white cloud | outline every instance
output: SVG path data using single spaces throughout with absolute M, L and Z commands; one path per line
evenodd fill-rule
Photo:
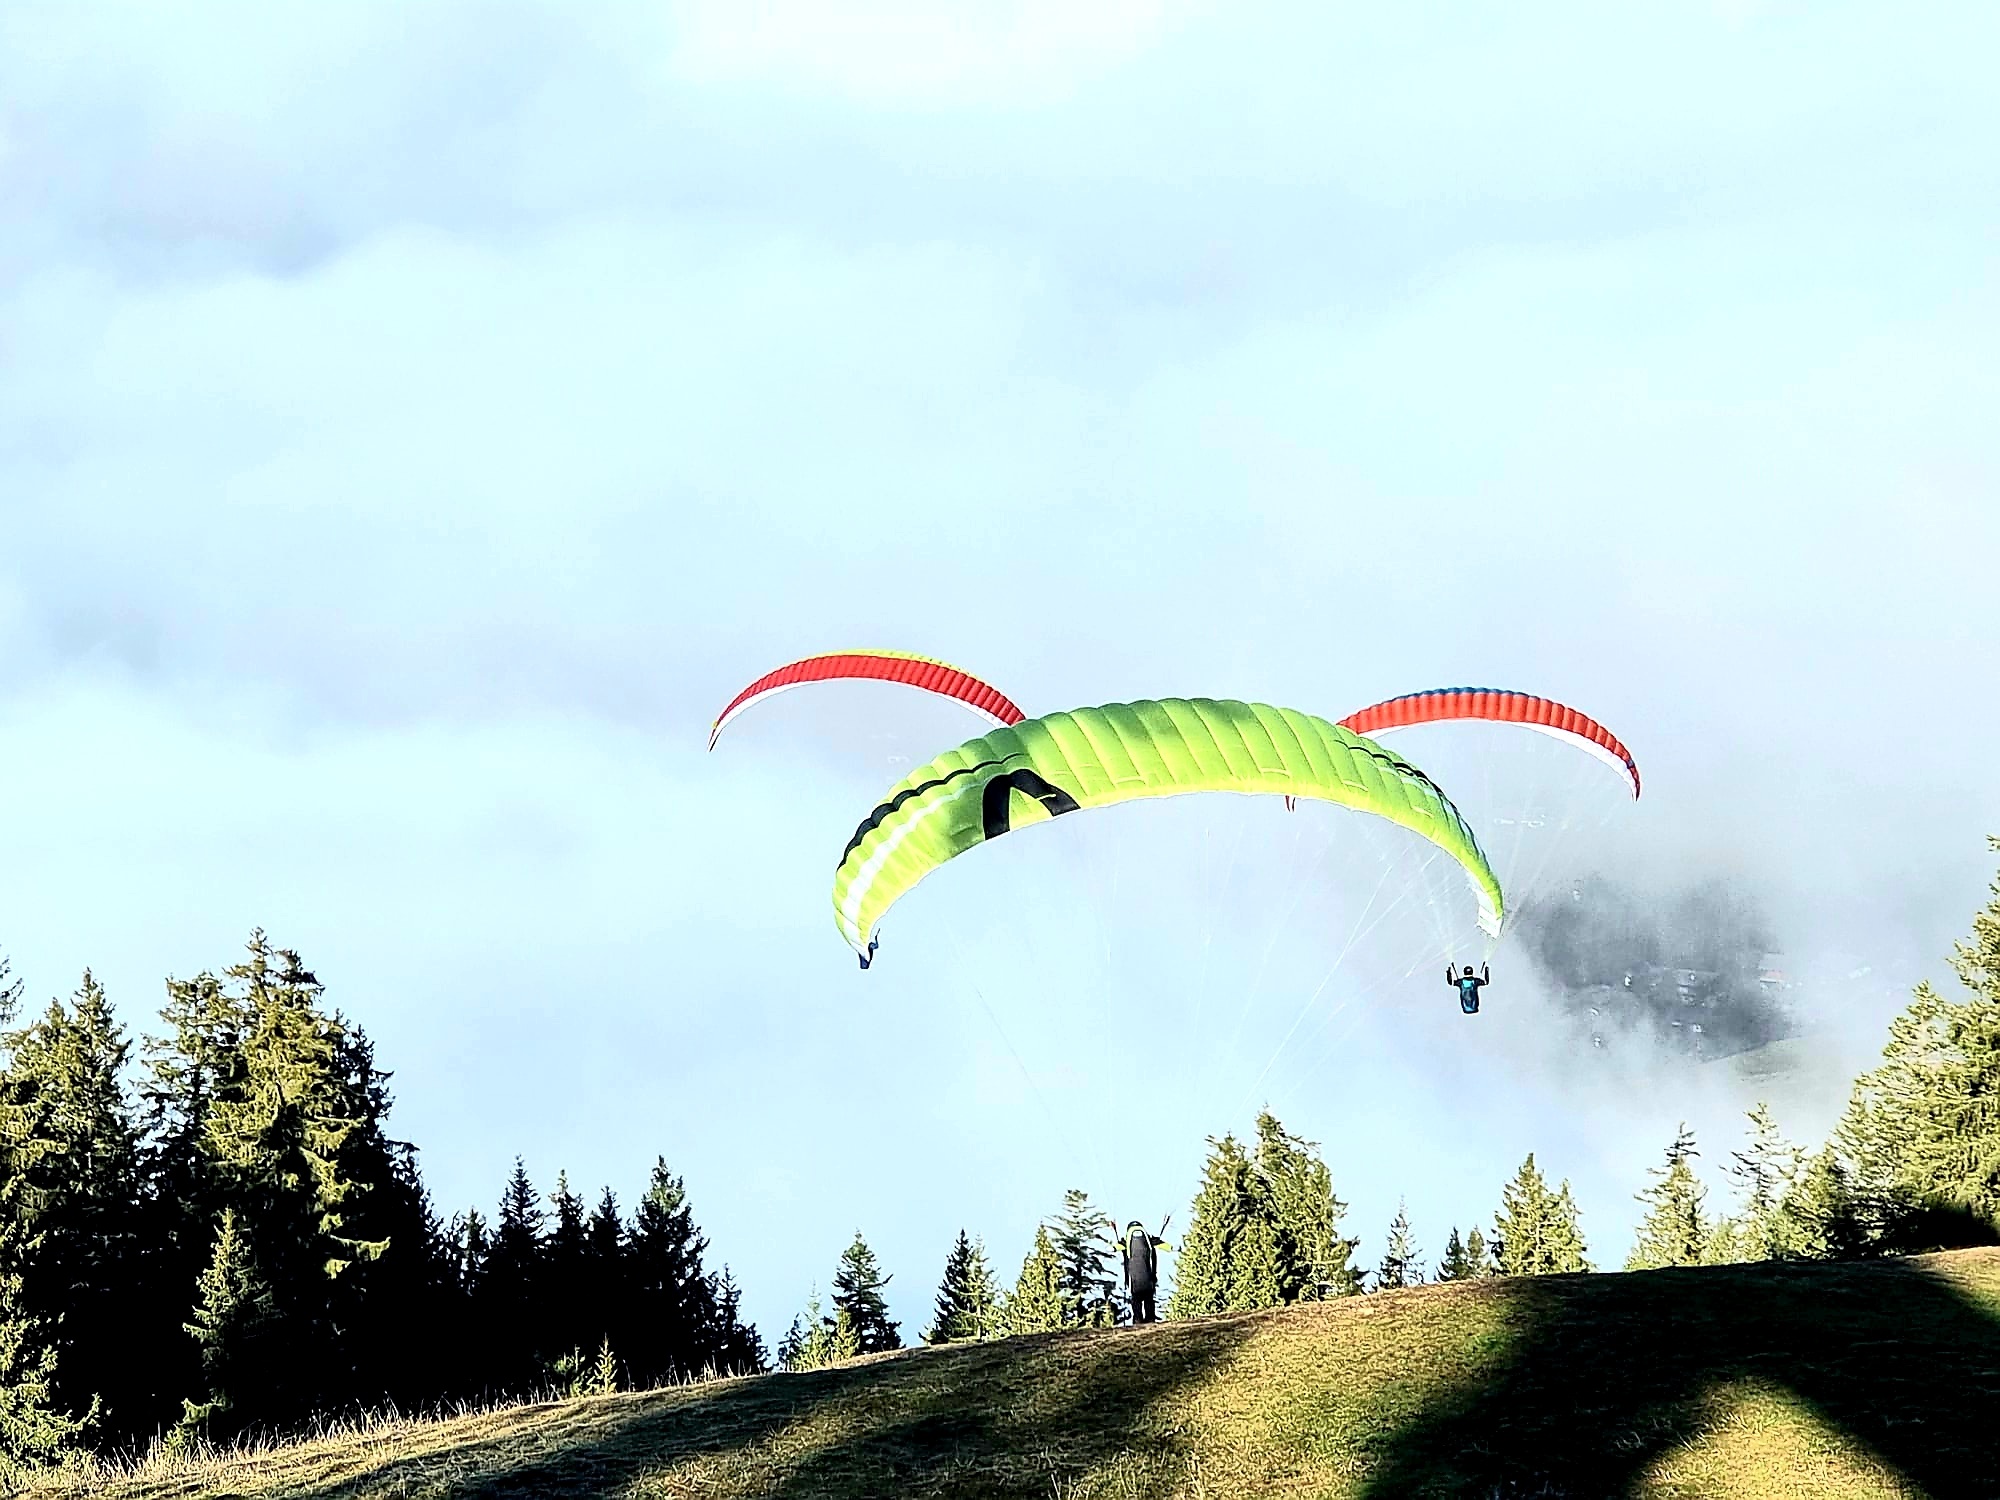
M 1194 7 L 1165 0 L 1116 0 L 1081 7 L 1056 0 L 1002 0 L 993 4 L 929 4 L 876 0 L 863 4 L 828 4 L 815 0 L 696 0 L 672 10 L 672 71 L 679 77 L 711 86 L 752 84 L 834 95 L 859 109 L 908 108 L 1014 111 L 1072 97 L 1092 80 L 1142 54 Z

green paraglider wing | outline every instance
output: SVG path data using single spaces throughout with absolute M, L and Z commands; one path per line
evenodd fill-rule
M 1451 801 L 1421 771 L 1365 737 L 1300 711 L 1231 700 L 1163 699 L 1057 712 L 991 731 L 939 756 L 907 777 L 861 822 L 836 868 L 833 895 L 838 930 L 867 966 L 876 925 L 891 906 L 927 875 L 956 856 L 1021 824 L 1129 800 L 1203 792 L 1278 794 L 1332 802 L 1392 820 L 1436 844 L 1465 868 L 1477 901 L 1479 926 L 1497 937 L 1503 913 L 1503 892 L 1477 841 Z

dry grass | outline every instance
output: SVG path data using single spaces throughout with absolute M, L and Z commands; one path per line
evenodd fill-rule
M 1610 1497 L 2000 1495 L 2000 1251 L 1972 1251 L 1876 1265 L 1728 1268 L 1438 1287 L 1149 1329 L 1067 1333 L 879 1357 L 831 1370 L 471 1412 L 441 1420 L 385 1419 L 287 1444 L 200 1457 L 157 1455 L 131 1467 L 49 1476 L 31 1489 L 37 1500 L 237 1495 L 262 1500 L 360 1500 L 391 1496 L 704 1497 L 1010 1496 L 1049 1500 L 1153 1500 L 1157 1497 Z

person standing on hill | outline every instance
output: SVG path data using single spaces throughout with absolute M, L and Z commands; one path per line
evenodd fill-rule
M 1125 1282 L 1131 1305 L 1133 1324 L 1148 1324 L 1156 1321 L 1155 1302 L 1158 1278 L 1158 1251 L 1171 1251 L 1172 1247 L 1165 1239 L 1148 1231 L 1142 1222 L 1135 1220 L 1128 1222 L 1123 1238 L 1123 1258 Z

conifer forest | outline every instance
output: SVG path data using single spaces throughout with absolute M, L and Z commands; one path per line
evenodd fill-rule
M 1129 1321 L 1120 1226 L 1074 1187 L 1038 1226 L 1018 1272 L 994 1263 L 978 1230 L 961 1228 L 935 1272 L 935 1296 L 925 1325 L 906 1331 L 888 1311 L 886 1271 L 860 1231 L 774 1342 L 744 1320 L 739 1284 L 702 1231 L 686 1186 L 662 1154 L 636 1202 L 580 1191 L 564 1174 L 538 1188 L 519 1159 L 491 1205 L 440 1210 L 424 1187 L 416 1145 L 395 1137 L 388 1079 L 366 1034 L 347 1020 L 299 955 L 254 932 L 239 962 L 169 984 L 158 1030 L 135 1037 L 88 971 L 71 995 L 28 1006 L 20 979 L 7 980 L 0 1133 L 0 1442 L 11 1466 L 47 1465 L 80 1450 L 122 1451 L 283 1431 L 335 1413 L 650 1387 L 723 1374 L 809 1369 L 906 1345 L 980 1340 Z M 1596 1264 L 1570 1186 L 1530 1153 L 1483 1212 L 1423 1240 L 1399 1205 L 1378 1266 L 1363 1267 L 1327 1153 L 1261 1112 L 1248 1133 L 1213 1136 L 1173 1243 L 1169 1320 L 1319 1301 L 1438 1282 L 1751 1262 L 1871 1258 L 2000 1240 L 2000 1113 L 2000 882 L 1951 960 L 1956 985 L 1919 985 L 1830 1140 L 1795 1144 L 1762 1104 L 1721 1152 L 1729 1199 L 1716 1203 L 1694 1169 L 1701 1147 L 1684 1126 L 1635 1190 L 1636 1233 L 1621 1267 Z

